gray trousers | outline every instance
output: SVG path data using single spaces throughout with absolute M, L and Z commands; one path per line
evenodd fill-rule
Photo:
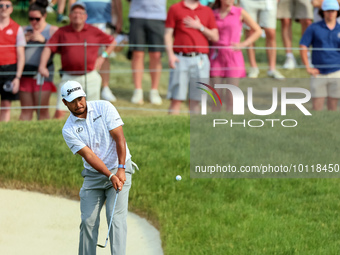
M 111 183 L 106 176 L 84 169 L 82 173 L 84 180 L 83 185 L 79 193 L 80 197 L 81 218 L 79 248 L 79 255 L 95 255 L 98 241 L 98 232 L 100 221 L 100 212 L 106 200 L 106 212 L 107 224 L 109 225 L 116 192 Z M 128 209 L 128 198 L 131 185 L 132 169 L 131 160 L 126 162 L 126 181 L 122 189 L 119 193 L 115 209 L 109 236 L 111 252 L 112 255 L 124 255 L 126 251 L 127 225 L 126 221 Z M 118 169 L 111 169 L 111 173 L 116 173 Z

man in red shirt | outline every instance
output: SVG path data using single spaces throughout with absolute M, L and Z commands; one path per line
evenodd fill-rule
M 20 83 L 20 79 L 23 71 L 25 60 L 25 56 L 24 47 L 26 43 L 23 30 L 19 25 L 10 18 L 10 16 L 13 11 L 13 6 L 11 1 L 7 0 L 0 0 L 0 45 L 9 47 L 0 47 L 0 85 L 1 107 L 11 107 L 11 101 L 19 100 L 18 94 Z M 1 109 L 0 114 L 0 121 L 10 121 L 10 109 Z
M 199 0 L 184 0 L 171 6 L 168 12 L 165 34 L 164 38 L 169 61 L 170 69 L 171 67 L 168 91 L 168 98 L 171 99 L 170 114 L 178 114 L 180 111 L 181 102 L 186 100 L 188 91 L 189 82 L 190 78 L 209 78 L 210 65 L 209 60 L 207 55 L 209 51 L 209 41 L 216 42 L 219 37 L 214 15 L 210 8 L 200 4 Z M 190 102 L 190 110 L 197 111 L 198 101 L 200 99 L 189 96 Z
M 48 42 L 42 53 L 39 71 L 44 77 L 48 77 L 47 61 L 52 53 L 60 53 L 62 65 L 62 78 L 58 88 L 57 110 L 56 108 L 55 118 L 63 118 L 65 114 L 68 110 L 62 102 L 60 90 L 63 84 L 69 80 L 75 80 L 82 84 L 85 84 L 85 88 L 88 100 L 100 100 L 101 77 L 97 71 L 101 66 L 114 48 L 116 44 L 114 38 L 95 27 L 85 23 L 87 17 L 85 4 L 82 2 L 76 2 L 71 6 L 70 19 L 70 25 L 62 27 L 54 34 Z M 109 44 L 101 56 L 98 56 L 98 50 L 101 44 Z M 85 54 L 84 45 L 85 41 L 87 45 L 86 50 L 86 63 L 85 60 Z M 57 45 L 59 44 L 68 44 L 66 45 Z

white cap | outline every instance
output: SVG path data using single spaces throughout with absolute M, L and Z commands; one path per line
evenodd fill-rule
M 86 97 L 86 95 L 80 83 L 76 81 L 68 81 L 62 86 L 61 90 L 61 94 L 62 98 L 69 102 L 71 102 L 75 99 L 79 97 Z

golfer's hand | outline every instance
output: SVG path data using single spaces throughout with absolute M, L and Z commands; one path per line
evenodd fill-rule
M 111 179 L 112 184 L 115 190 L 119 189 L 121 192 L 123 185 L 123 184 L 120 180 L 116 175 L 113 175 Z
M 116 174 L 116 175 L 122 183 L 124 186 L 124 184 L 126 180 L 125 170 L 123 168 L 119 168 Z

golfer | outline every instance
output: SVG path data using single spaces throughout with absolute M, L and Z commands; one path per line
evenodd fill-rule
M 81 222 L 80 229 L 79 254 L 84 255 L 95 255 L 98 236 L 98 231 L 100 220 L 100 212 L 106 200 L 106 215 L 108 224 L 109 224 L 113 207 L 116 190 L 119 189 L 119 194 L 114 213 L 110 235 L 111 254 L 120 255 L 124 255 L 126 251 L 126 245 L 127 227 L 126 220 L 128 209 L 128 197 L 131 184 L 131 176 L 133 171 L 130 152 L 127 146 L 122 127 L 124 123 L 114 106 L 107 101 L 86 101 L 86 95 L 80 83 L 73 81 L 68 81 L 61 87 L 61 93 L 63 102 L 67 107 L 71 113 L 64 126 L 62 132 L 65 141 L 73 153 L 82 156 L 84 164 L 84 170 L 81 172 L 84 179 L 83 185 L 80 191 Z

